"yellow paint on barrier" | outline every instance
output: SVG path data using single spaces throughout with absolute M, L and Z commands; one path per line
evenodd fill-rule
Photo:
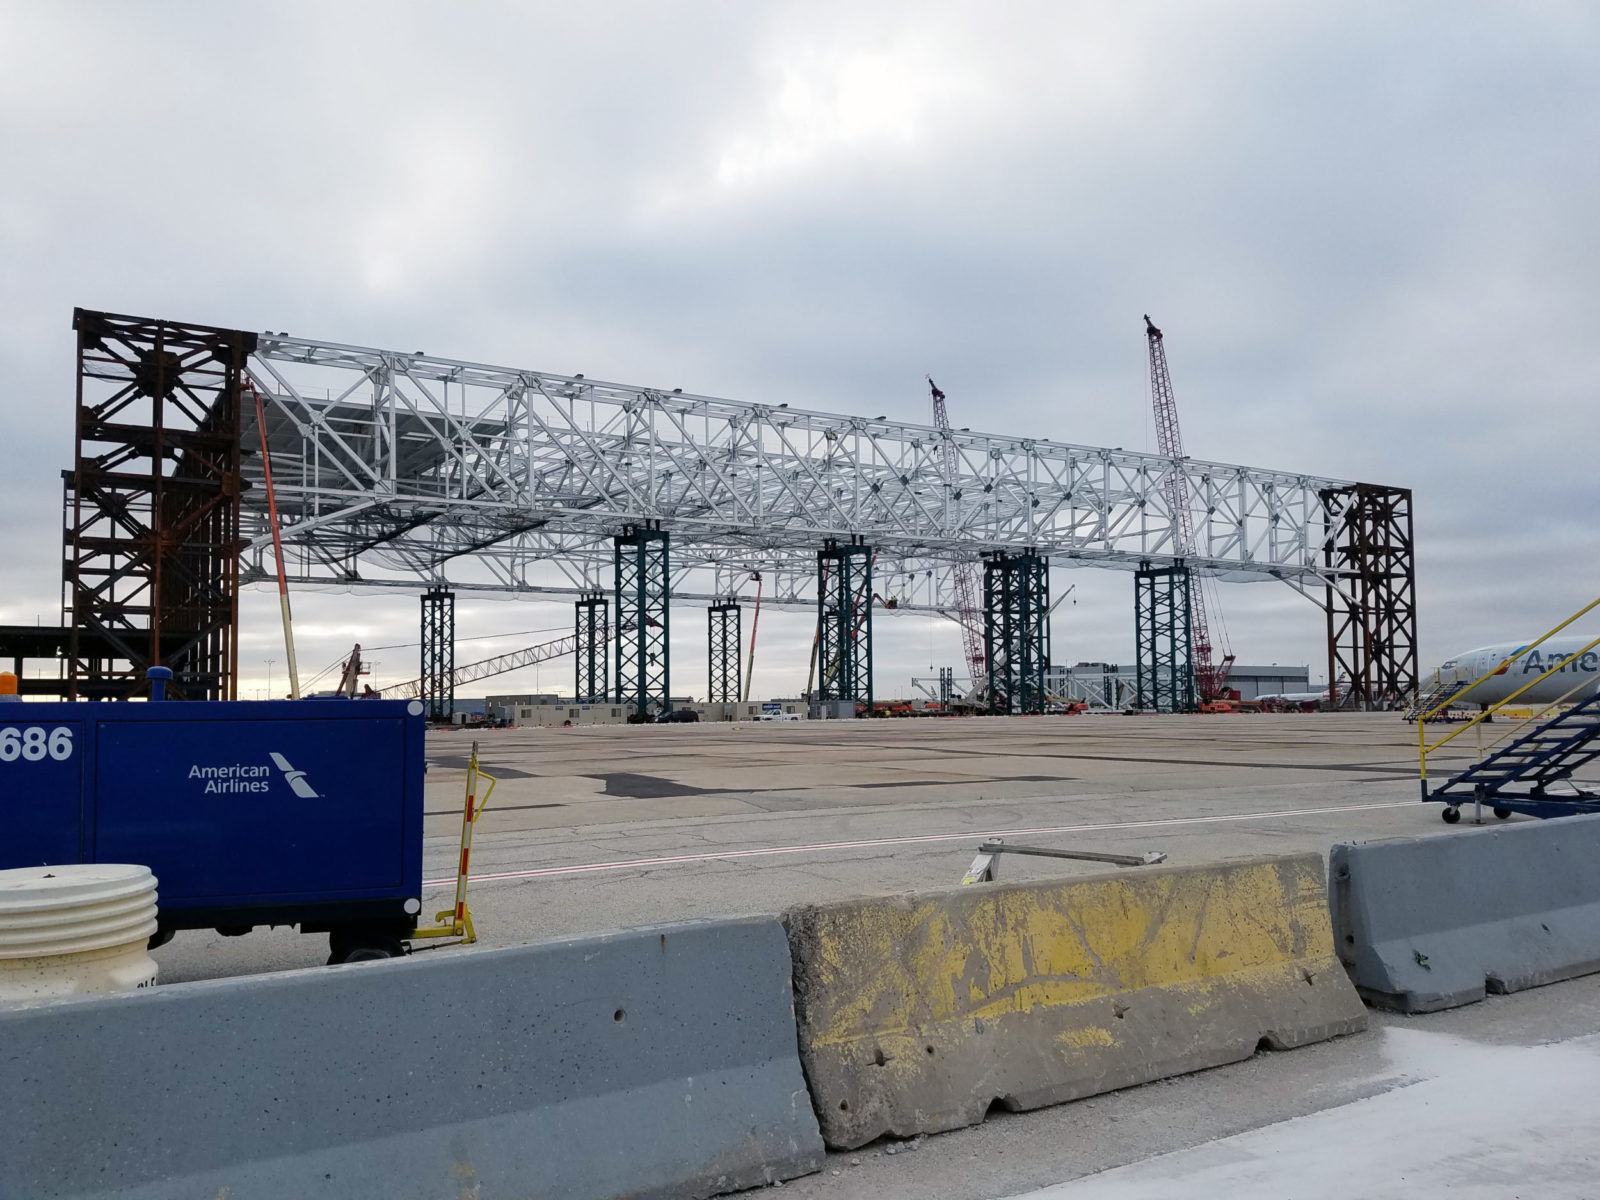
M 1104 1046 L 1113 1046 L 1116 1040 L 1109 1029 L 1091 1026 L 1066 1030 L 1056 1036 L 1057 1042 L 1073 1047 Z
M 987 1019 L 1086 1001 L 1143 988 L 1195 984 L 1297 959 L 1333 956 L 1320 867 L 1304 861 L 1286 875 L 1280 862 L 1256 862 L 1229 869 L 1183 870 L 961 893 L 961 904 L 945 898 L 858 906 L 820 927 L 818 949 L 827 989 L 842 1000 L 814 1034 L 819 1045 L 907 1030 L 914 1025 L 970 1017 Z
M 1158 868 L 1044 884 L 986 884 L 942 893 L 867 899 L 793 909 L 787 914 L 801 1055 L 825 1139 L 836 1148 L 854 1148 L 886 1133 L 905 1136 L 974 1124 L 996 1102 L 1017 1111 L 1250 1057 L 1260 1043 L 1286 1048 L 1362 1029 L 1365 1009 L 1335 957 L 1321 856 L 1308 854 L 1197 867 Z

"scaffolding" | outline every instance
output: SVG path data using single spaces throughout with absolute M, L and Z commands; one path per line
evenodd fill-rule
M 1043 714 L 1046 707 L 1045 675 L 1049 664 L 1048 614 L 1049 610 L 1048 568 L 1045 560 L 1031 551 L 1020 554 L 995 553 L 986 557 L 983 580 L 986 661 L 988 665 L 987 707 L 992 714 Z
M 1322 490 L 1321 497 L 1328 515 L 1330 535 L 1324 552 L 1329 583 L 1326 589 L 1330 696 L 1339 707 L 1376 711 L 1406 706 L 1418 690 L 1418 678 L 1411 490 L 1364 484 Z
M 575 699 L 578 704 L 604 703 L 609 697 L 609 675 L 608 602 L 602 594 L 590 594 L 575 601 L 575 624 L 576 660 Z
M 642 721 L 670 710 L 669 598 L 670 592 L 668 534 L 656 526 L 628 526 L 623 535 L 614 538 L 615 596 L 617 619 L 615 698 L 618 703 L 632 708 L 634 717 Z
M 429 722 L 447 722 L 453 719 L 456 678 L 454 660 L 455 642 L 455 594 L 447 589 L 435 586 L 426 591 L 421 598 L 421 695 Z
M 818 554 L 818 700 L 863 702 L 870 713 L 873 696 L 872 645 L 872 552 L 858 536 L 844 545 L 830 538 Z
M 708 612 L 708 673 L 709 687 L 707 699 L 709 703 L 735 703 L 742 699 L 742 658 L 741 606 L 732 600 L 709 607 Z
M 73 316 L 77 339 L 76 443 L 73 468 L 64 473 L 63 622 L 70 628 L 66 688 L 69 699 L 127 699 L 145 688 L 145 670 L 158 664 L 172 669 L 168 698 L 223 700 L 236 699 L 241 469 L 241 381 L 257 338 L 251 333 L 76 309 Z
M 1197 693 L 1192 654 L 1190 610 L 1191 580 L 1186 565 L 1157 568 L 1145 562 L 1135 574 L 1136 610 L 1137 697 L 1139 709 L 1165 713 L 1197 711 Z

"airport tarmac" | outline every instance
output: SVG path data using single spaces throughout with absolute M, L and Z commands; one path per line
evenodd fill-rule
M 1178 865 L 1327 847 L 1340 841 L 1447 832 L 1436 805 L 1418 803 L 1414 728 L 1392 713 L 904 720 L 436 732 L 429 737 L 425 916 L 449 903 L 467 755 L 476 737 L 484 767 L 500 779 L 475 835 L 471 903 L 484 947 L 681 919 L 775 912 L 797 901 L 955 885 L 984 838 L 1120 853 L 1162 852 Z M 1190 1175 L 1242 1196 L 1429 1196 L 1435 1194 L 1596 1197 L 1589 1101 L 1549 1125 L 1538 1104 L 1600 1095 L 1600 975 L 1416 1018 L 1374 1012 L 1372 1032 L 1026 1114 L 994 1113 L 980 1126 L 910 1143 L 885 1142 L 830 1156 L 822 1173 L 784 1185 L 798 1197 L 888 1200 L 1013 1197 L 1045 1187 L 1041 1200 L 1107 1195 L 1191 1197 Z M 326 957 L 326 939 L 275 929 L 233 939 L 189 931 L 156 952 L 164 982 L 317 965 Z M 1006 856 L 1006 878 L 1041 878 L 1119 869 L 1097 864 Z M 1436 760 L 1435 769 L 1471 758 L 1471 733 Z M 1495 1111 L 1496 1081 L 1506 1081 L 1515 1111 Z M 1341 1188 L 1343 1159 L 1370 1167 Z M 1425 1119 L 1427 1139 L 1393 1131 Z
M 996 835 L 1032 844 L 1123 853 L 1162 852 L 1173 863 L 1199 863 L 1255 854 L 1325 849 L 1341 840 L 1445 831 L 1437 806 L 1417 803 L 1415 728 L 1394 714 L 1228 715 L 1159 717 L 1085 716 L 620 726 L 434 732 L 428 739 L 424 918 L 447 903 L 453 887 L 467 756 L 476 739 L 482 765 L 499 780 L 474 836 L 471 902 L 482 945 L 504 945 L 674 920 L 774 912 L 796 901 L 947 886 L 960 881 L 982 838 Z M 155 953 L 167 982 L 320 964 L 326 939 L 279 929 L 233 938 L 188 931 Z M 1007 856 L 1000 866 L 1007 878 L 1039 878 L 1110 869 L 1098 864 Z M 1439 764 L 1471 757 L 1451 746 Z

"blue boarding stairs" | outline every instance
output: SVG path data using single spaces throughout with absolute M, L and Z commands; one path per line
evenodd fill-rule
M 1558 714 L 1429 791 L 1424 779 L 1424 799 L 1446 804 L 1442 816 L 1447 823 L 1459 822 L 1463 802 L 1491 807 L 1495 816 L 1505 820 L 1515 812 L 1541 818 L 1600 812 L 1600 792 L 1584 790 L 1569 782 L 1577 771 L 1600 757 L 1600 693 Z M 1572 791 L 1551 795 L 1550 787 L 1566 783 Z
M 1443 803 L 1442 820 L 1453 825 L 1460 820 L 1462 803 L 1473 802 L 1479 822 L 1485 805 L 1501 820 L 1515 813 L 1544 818 L 1600 812 L 1600 791 L 1584 789 L 1572 781 L 1575 773 L 1600 757 L 1600 693 L 1582 698 L 1430 789 L 1428 756 L 1466 732 L 1480 725 L 1582 656 L 1600 646 L 1598 637 L 1573 654 L 1552 654 L 1545 670 L 1430 743 L 1425 724 L 1446 718 L 1451 703 L 1484 680 L 1509 670 L 1512 664 L 1578 620 L 1600 606 L 1599 597 L 1531 643 L 1520 648 L 1476 679 L 1447 688 L 1437 679 L 1432 690 L 1413 705 L 1418 742 L 1421 800 Z M 1566 704 L 1590 685 L 1583 678 L 1554 702 L 1556 706 Z M 1564 784 L 1568 790 L 1553 795 L 1550 788 Z

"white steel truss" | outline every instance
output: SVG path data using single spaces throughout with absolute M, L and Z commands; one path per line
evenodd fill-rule
M 1293 473 L 809 411 L 270 334 L 262 334 L 248 373 L 267 400 L 267 434 L 291 578 L 299 583 L 575 595 L 609 589 L 613 538 L 627 526 L 656 522 L 671 535 L 674 598 L 711 600 L 731 595 L 759 570 L 770 604 L 814 606 L 817 551 L 825 540 L 860 537 L 875 550 L 874 578 L 893 608 L 954 612 L 953 563 L 990 551 L 1032 548 L 1056 565 L 1121 567 L 1175 562 L 1174 496 L 1186 499 L 1195 532 L 1190 568 L 1225 579 L 1279 578 L 1307 594 L 1341 582 L 1325 564 L 1325 542 L 1336 533 L 1319 493 L 1345 482 Z M 246 579 L 270 576 L 270 539 L 258 455 L 245 459 Z M 253 410 L 246 405 L 243 445 L 259 446 Z

